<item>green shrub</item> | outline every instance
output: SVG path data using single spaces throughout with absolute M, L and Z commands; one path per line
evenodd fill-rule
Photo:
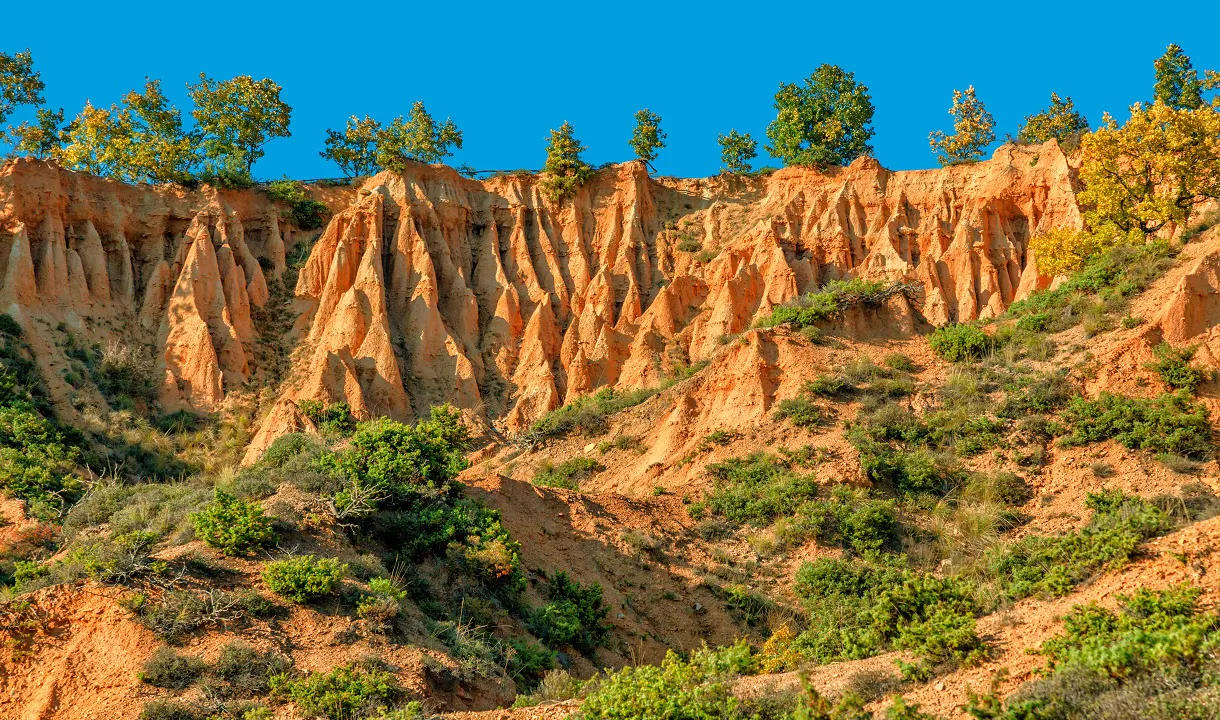
M 916 372 L 919 369 L 917 364 L 908 356 L 902 353 L 888 353 L 883 359 L 883 366 L 899 372 L 910 373 Z
M 344 435 L 350 434 L 356 425 L 350 406 L 345 402 L 340 402 L 324 405 L 318 400 L 303 400 L 298 403 L 299 411 L 312 422 L 321 431 Z
M 288 673 L 291 664 L 288 658 L 275 652 L 261 652 L 243 642 L 235 640 L 223 646 L 212 668 L 212 672 L 227 683 L 239 694 L 245 696 L 260 695 L 268 691 L 271 677 Z
M 776 413 L 778 419 L 787 419 L 795 426 L 803 428 L 813 428 L 823 420 L 823 410 L 809 398 L 804 396 L 798 396 L 793 398 L 785 399 L 779 403 Z
M 759 526 L 789 513 L 803 501 L 817 498 L 818 485 L 814 476 L 795 474 L 789 463 L 778 457 L 759 452 L 744 458 L 734 458 L 707 466 L 713 480 L 713 488 L 706 499 L 706 506 L 714 514 L 736 524 L 751 523 Z
M 197 536 L 210 546 L 228 555 L 247 555 L 275 541 L 275 535 L 270 522 L 259 505 L 236 498 L 220 490 L 216 490 L 213 504 L 201 511 L 189 515 Z
M 182 703 L 175 701 L 168 701 L 154 700 L 145 704 L 137 720 L 204 720 L 204 711 L 195 704 Z
M 369 579 L 369 591 L 359 599 L 357 606 L 357 616 L 371 625 L 378 630 L 384 629 L 399 613 L 401 609 L 401 602 L 407 598 L 407 592 L 396 586 L 393 580 L 383 577 Z
M 911 297 L 917 290 L 915 286 L 902 283 L 889 284 L 878 281 L 866 281 L 856 277 L 845 281 L 841 280 L 831 281 L 818 291 L 804 295 L 791 302 L 773 309 L 771 314 L 757 321 L 754 325 L 765 328 L 787 325 L 797 329 L 808 327 L 831 319 L 848 307 L 856 305 L 879 306 L 892 296 L 901 294 Z
M 505 652 L 506 670 L 516 685 L 519 692 L 530 692 L 535 690 L 549 672 L 555 667 L 556 655 L 549 649 L 527 641 L 513 639 L 508 642 Z
M 548 461 L 544 461 L 532 479 L 534 485 L 546 487 L 554 487 L 577 491 L 582 481 L 605 469 L 604 465 L 594 459 L 585 457 L 573 457 L 555 466 Z
M 296 227 L 303 230 L 313 230 L 323 226 L 330 214 L 329 208 L 323 203 L 313 200 L 308 194 L 303 183 L 285 178 L 280 180 L 273 181 L 267 185 L 267 192 L 271 200 L 289 205 L 290 209 L 290 218 Z
M 583 701 L 580 711 L 581 720 L 711 720 L 715 718 L 732 718 L 738 702 L 732 696 L 728 682 L 722 679 L 710 677 L 704 669 L 693 663 L 683 662 L 671 649 L 659 666 L 645 665 L 624 668 L 607 676 Z
M 347 572 L 348 566 L 333 558 L 319 558 L 312 555 L 303 555 L 269 563 L 263 571 L 262 576 L 269 589 L 278 595 L 293 602 L 302 603 L 331 594 L 336 590 Z
M 987 576 L 997 581 L 1004 596 L 1014 601 L 1032 595 L 1060 596 L 1105 570 L 1112 570 L 1125 565 L 1143 541 L 1167 531 L 1171 526 L 1166 512 L 1146 501 L 1114 490 L 1088 494 L 1085 506 L 1095 512 L 1089 523 L 1077 533 L 1056 537 L 1031 535 L 1015 542 L 991 547 L 984 555 Z
M 811 381 L 806 382 L 802 389 L 808 394 L 827 397 L 839 397 L 851 394 L 857 390 L 856 386 L 842 375 L 823 374 Z
M 395 677 L 378 664 L 367 663 L 336 667 L 328 673 L 313 673 L 301 679 L 292 679 L 283 674 L 273 676 L 269 681 L 273 696 L 293 701 L 300 713 L 310 717 L 324 717 L 333 720 L 347 720 L 354 717 L 369 717 L 392 710 L 396 702 L 405 693 Z
M 1154 370 L 1166 385 L 1175 390 L 1185 390 L 1193 393 L 1199 385 L 1209 378 L 1210 373 L 1191 364 L 1198 347 L 1176 349 L 1164 341 L 1153 348 L 1155 362 L 1149 364 L 1149 368 Z
M 190 686 L 201 676 L 206 668 L 206 664 L 200 658 L 180 654 L 167 647 L 160 647 L 145 664 L 138 676 L 142 682 L 159 687 L 181 690 Z
M 951 362 L 962 362 L 980 359 L 990 348 L 991 342 L 986 333 L 976 326 L 969 324 L 954 324 L 938 328 L 929 335 L 928 340 L 931 350 L 939 356 Z
M 318 455 L 324 448 L 319 441 L 303 433 L 291 433 L 277 438 L 265 452 L 260 460 L 261 464 L 277 468 L 282 467 L 294 458 L 303 455 Z
M 629 391 L 618 391 L 612 388 L 604 388 L 591 395 L 582 397 L 550 413 L 529 426 L 517 439 L 518 444 L 533 445 L 553 439 L 561 438 L 575 432 L 588 436 L 600 435 L 608 429 L 607 417 L 641 403 L 655 395 L 658 389 L 644 389 Z
M 1209 412 L 1203 404 L 1193 402 L 1187 392 L 1180 390 L 1153 398 L 1133 398 L 1104 392 L 1095 400 L 1074 396 L 1063 415 L 1064 420 L 1071 426 L 1072 432 L 1065 440 L 1071 444 L 1083 444 L 1114 439 L 1126 447 L 1156 453 L 1171 453 L 1194 459 L 1204 459 L 1211 455 Z
M 602 601 L 602 589 L 598 583 L 583 585 L 569 578 L 566 573 L 559 571 L 550 579 L 547 588 L 548 603 L 534 612 L 530 619 L 530 629 L 551 648 L 569 646 L 589 655 L 608 641 L 610 629 L 604 622 L 609 610 Z
M 796 538 L 815 537 L 820 543 L 838 545 L 859 555 L 873 555 L 887 548 L 896 546 L 898 539 L 898 526 L 894 501 L 872 498 L 867 489 L 838 486 L 832 489 L 829 498 L 804 502 L 796 508 L 791 521 L 783 525 L 777 524 L 777 531 L 786 542 Z

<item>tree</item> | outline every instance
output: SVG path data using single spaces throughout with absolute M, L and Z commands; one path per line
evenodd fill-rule
M 103 108 L 96 108 L 87 100 L 85 106 L 80 113 L 63 131 L 64 146 L 58 159 L 67 167 L 101 175 L 109 174 L 115 166 L 115 136 L 118 131 L 118 125 L 110 110 Z
M 382 130 L 382 124 L 366 115 L 362 120 L 353 115 L 349 118 L 343 131 L 328 129 L 326 133 L 325 148 L 319 155 L 337 163 L 346 176 L 357 177 L 370 174 L 378 168 L 377 159 L 378 139 Z
M 58 157 L 61 152 L 64 140 L 61 134 L 65 115 L 63 109 L 55 110 L 40 107 L 36 113 L 36 123 L 23 122 L 15 128 L 10 128 L 15 149 L 19 153 L 31 155 L 38 158 Z
M 943 165 L 977 161 L 982 155 L 986 147 L 995 140 L 994 127 L 994 119 L 976 95 L 972 85 L 965 91 L 953 90 L 953 103 L 949 111 L 954 117 L 955 135 L 947 135 L 940 131 L 933 131 L 929 137 L 930 145 L 933 151 L 938 153 L 938 160 Z
M 404 159 L 427 163 L 440 163 L 446 157 L 452 155 L 451 147 L 462 148 L 462 133 L 450 118 L 438 125 L 427 111 L 422 101 L 415 101 L 406 121 L 399 116 L 379 133 L 377 144 L 377 165 L 399 172 L 405 168 Z
M 749 161 L 756 157 L 757 141 L 748 133 L 739 133 L 735 129 L 731 129 L 728 135 L 718 135 L 718 142 L 721 147 L 722 171 L 734 174 L 747 174 L 753 171 Z
M 180 111 L 168 103 L 158 80 L 147 80 L 144 92 L 132 91 L 123 96 L 122 105 L 112 105 L 108 110 L 93 107 L 90 102 L 62 134 L 65 145 L 58 154 L 63 164 L 97 174 L 107 175 L 131 182 L 181 182 L 190 178 L 198 159 L 196 138 L 184 131 Z
M 658 150 L 665 147 L 666 133 L 660 129 L 661 117 L 647 109 L 643 109 L 636 112 L 634 117 L 636 122 L 629 144 L 638 158 L 650 163 L 656 159 Z
M 1079 175 L 1086 187 L 1078 197 L 1089 208 L 1084 217 L 1094 232 L 1105 231 L 1107 225 L 1138 240 L 1170 223 L 1184 224 L 1195 206 L 1210 198 L 1220 198 L 1220 112 L 1206 105 L 1193 110 L 1173 108 L 1159 101 L 1146 108 L 1137 103 L 1131 109 L 1131 118 L 1121 128 L 1109 113 L 1104 116 L 1102 126 L 1081 138 L 1082 164 Z
M 34 70 L 31 51 L 28 50 L 11 55 L 0 53 L 0 123 L 4 122 L 20 105 L 41 105 L 44 101 L 41 92 L 45 89 L 45 85 L 41 80 L 40 73 Z
M 1154 103 L 1159 101 L 1171 109 L 1180 110 L 1193 110 L 1204 106 L 1203 92 L 1220 89 L 1220 76 L 1215 71 L 1207 70 L 1201 80 L 1189 57 L 1177 44 L 1170 44 L 1163 55 L 1155 61 Z
M 869 125 L 875 112 L 867 86 L 855 81 L 854 74 L 834 65 L 823 64 L 800 86 L 782 83 L 776 94 L 774 105 L 778 116 L 767 128 L 766 134 L 771 143 L 766 148 L 771 154 L 783 160 L 786 165 L 804 165 L 822 168 L 832 165 L 846 165 L 857 157 L 871 153 L 872 149 L 868 142 L 875 132 Z
M 161 90 L 160 80 L 146 80 L 144 92 L 130 91 L 123 98 L 123 107 L 111 110 L 120 126 L 117 136 L 125 142 L 120 150 L 116 174 L 129 181 L 170 182 L 181 182 L 189 179 L 198 160 L 196 139 L 184 131 L 180 111 L 170 104 Z
M 1089 128 L 1088 122 L 1081 113 L 1076 112 L 1071 97 L 1061 100 L 1057 94 L 1052 91 L 1050 107 L 1036 114 L 1027 117 L 1018 134 L 1018 140 L 1029 143 L 1041 143 L 1053 139 L 1064 141 L 1080 133 L 1087 132 Z
M 553 202 L 560 203 L 588 181 L 592 174 L 592 169 L 581 157 L 581 153 L 587 149 L 575 138 L 573 126 L 566 120 L 559 130 L 551 130 L 547 150 L 547 155 L 543 170 L 546 177 L 541 181 L 541 187 Z
M 250 181 L 253 164 L 264 155 L 263 146 L 272 139 L 290 137 L 289 127 L 292 108 L 280 99 L 281 87 L 269 78 L 255 81 L 250 75 L 242 75 L 227 81 L 216 81 L 201 73 L 199 83 L 187 87 L 195 108 L 192 113 L 202 137 L 202 145 L 208 172 L 219 177 L 235 181 Z

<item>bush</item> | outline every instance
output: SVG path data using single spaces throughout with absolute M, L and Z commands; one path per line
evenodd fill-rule
M 823 411 L 809 397 L 799 396 L 794 398 L 785 399 L 779 403 L 776 413 L 778 419 L 787 419 L 795 426 L 803 428 L 813 428 L 823 420 Z
M 569 578 L 566 573 L 560 571 L 549 580 L 547 590 L 548 603 L 534 612 L 530 619 L 530 630 L 552 648 L 571 646 L 589 656 L 608 641 L 610 629 L 604 622 L 609 610 L 602 602 L 602 589 L 598 583 L 583 585 Z
M 879 306 L 891 297 L 900 294 L 912 297 L 918 291 L 915 286 L 903 283 L 888 284 L 878 281 L 867 281 L 857 278 L 844 281 L 832 281 L 815 293 L 809 293 L 791 302 L 775 308 L 770 315 L 756 321 L 755 326 L 764 328 L 787 325 L 797 329 L 809 327 L 830 319 L 848 307 L 856 305 Z
M 228 555 L 249 555 L 262 547 L 275 541 L 275 534 L 261 507 L 256 504 L 236 498 L 217 489 L 213 504 L 201 511 L 190 515 L 196 534 L 208 545 Z
M 265 452 L 260 460 L 260 464 L 276 468 L 282 467 L 294 458 L 303 455 L 318 455 L 324 448 L 323 444 L 303 433 L 291 433 L 277 438 Z
M 796 508 L 791 521 L 776 525 L 777 534 L 786 542 L 796 538 L 814 537 L 821 543 L 837 545 L 862 556 L 873 555 L 886 548 L 896 546 L 898 539 L 898 526 L 894 501 L 871 498 L 867 489 L 839 486 L 832 489 L 829 498 L 805 502 Z
M 245 696 L 260 695 L 269 689 L 270 678 L 287 673 L 291 667 L 288 657 L 272 652 L 263 653 L 239 641 L 233 641 L 222 647 L 212 670 L 215 675 L 231 685 L 240 694 Z
M 887 367 L 893 370 L 906 373 L 912 373 L 918 371 L 918 367 L 914 361 L 908 356 L 902 353 L 889 353 L 883 359 L 883 364 Z
M 290 207 L 290 218 L 296 227 L 303 230 L 312 230 L 322 227 L 330 214 L 329 208 L 323 203 L 313 200 L 308 194 L 304 185 L 299 182 L 285 178 L 280 180 L 272 181 L 267 187 L 268 196 L 274 201 L 286 204 Z
M 195 704 L 189 704 L 172 701 L 165 701 L 156 700 L 146 703 L 137 720 L 201 720 L 205 717 L 202 710 Z
M 1163 382 L 1172 389 L 1183 390 L 1193 393 L 1199 385 L 1209 379 L 1209 373 L 1191 364 L 1198 347 L 1175 349 L 1166 342 L 1162 342 L 1152 349 L 1156 360 L 1147 367 L 1154 370 Z
M 760 452 L 744 458 L 734 458 L 707 466 L 713 480 L 713 488 L 705 501 L 708 509 L 716 515 L 736 524 L 750 523 L 761 525 L 788 514 L 803 501 L 817 498 L 818 485 L 813 475 L 798 475 L 784 459 Z
M 159 687 L 181 690 L 190 686 L 201 676 L 206 668 L 206 664 L 197 657 L 181 655 L 169 648 L 163 647 L 158 649 L 144 665 L 138 676 L 142 682 Z
M 303 400 L 298 403 L 298 409 L 307 418 L 322 432 L 329 432 L 341 435 L 349 434 L 354 428 L 356 424 L 349 405 L 345 402 L 340 402 L 324 405 L 318 400 Z
M 293 602 L 302 603 L 334 593 L 347 572 L 348 566 L 333 558 L 318 558 L 312 555 L 305 555 L 269 563 L 262 572 L 263 580 L 271 591 Z
M 621 411 L 639 404 L 656 394 L 657 389 L 645 389 L 630 391 L 617 391 L 612 388 L 603 388 L 592 395 L 581 397 L 566 405 L 549 413 L 531 425 L 517 440 L 518 444 L 533 445 L 552 439 L 562 438 L 574 432 L 589 436 L 600 435 L 608 429 L 607 417 Z
M 1180 390 L 1175 393 L 1167 393 L 1154 398 L 1133 398 L 1104 392 L 1095 400 L 1073 397 L 1063 415 L 1073 432 L 1064 440 L 1069 444 L 1083 444 L 1114 439 L 1127 448 L 1159 453 L 1171 453 L 1194 459 L 1204 459 L 1211 455 L 1211 430 L 1208 410 L 1203 404 L 1193 402 L 1187 392 Z
M 644 665 L 624 668 L 607 676 L 582 702 L 580 713 L 583 720 L 672 720 L 686 719 L 693 720 L 732 717 L 736 703 L 725 680 L 709 677 L 704 669 L 693 663 L 683 662 L 671 649 L 659 666 Z
M 532 479 L 534 485 L 546 487 L 554 487 L 571 490 L 578 490 L 581 482 L 591 476 L 605 469 L 604 465 L 594 459 L 585 457 L 575 457 L 564 461 L 557 466 L 552 465 L 549 461 L 544 461 Z
M 1148 502 L 1116 491 L 1103 491 L 1087 495 L 1086 506 L 1095 512 L 1090 522 L 1077 533 L 1059 537 L 1029 536 L 1015 542 L 990 548 L 984 556 L 987 577 L 996 580 L 1004 597 L 1015 600 L 1034 595 L 1062 596 L 1103 571 L 1116 569 L 1126 564 L 1143 541 L 1170 529 L 1169 518 L 1164 511 Z
M 938 328 L 927 338 L 932 351 L 942 358 L 951 362 L 960 362 L 980 359 L 990 347 L 990 340 L 986 334 L 976 326 L 968 324 L 954 324 Z
M 395 703 L 405 692 L 394 676 L 378 664 L 369 663 L 336 667 L 330 673 L 313 673 L 303 678 L 294 680 L 283 674 L 274 676 L 269 680 L 273 696 L 291 700 L 302 714 L 312 717 L 324 717 L 333 720 L 347 720 L 354 717 L 369 717 L 392 710 Z

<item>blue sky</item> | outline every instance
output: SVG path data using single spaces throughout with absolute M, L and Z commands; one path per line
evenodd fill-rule
M 1051 90 L 1071 97 L 1094 125 L 1106 109 L 1123 118 L 1128 104 L 1151 96 L 1152 63 L 1170 41 L 1182 45 L 1198 69 L 1220 67 L 1213 2 L 1171 2 L 1172 16 L 1157 22 L 1147 3 L 1089 8 L 1083 3 L 1025 4 L 969 3 L 896 3 L 583 3 L 579 2 L 419 3 L 346 2 L 273 4 L 214 0 L 207 2 L 125 2 L 121 11 L 99 2 L 42 4 L 11 2 L 0 25 L 0 52 L 31 49 L 46 82 L 48 103 L 75 115 L 86 99 L 107 106 L 148 77 L 159 78 L 179 108 L 190 108 L 184 86 L 203 72 L 220 79 L 242 74 L 273 78 L 284 87 L 283 98 L 293 107 L 292 138 L 273 141 L 254 170 L 257 177 L 334 177 L 339 169 L 318 156 L 327 127 L 341 127 L 347 116 L 368 114 L 387 122 L 421 98 L 435 117 L 453 117 L 465 134 L 465 146 L 450 161 L 483 169 L 539 168 L 548 131 L 569 119 L 593 163 L 628 159 L 632 112 L 646 106 L 662 116 L 669 144 L 655 164 L 662 174 L 700 177 L 719 170 L 717 135 L 734 127 L 763 141 L 777 84 L 802 79 L 821 63 L 841 64 L 869 87 L 876 106 L 874 148 L 879 161 L 893 169 L 934 167 L 926 136 L 933 129 L 949 130 L 951 91 L 972 84 L 997 121 L 997 136 L 1015 132 L 1022 118 L 1048 104 Z

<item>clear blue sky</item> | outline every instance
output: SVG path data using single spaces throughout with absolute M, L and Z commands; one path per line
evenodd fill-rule
M 1171 41 L 1182 45 L 1198 69 L 1220 67 L 1214 0 L 1090 8 L 1083 3 L 1028 3 L 740 2 L 640 3 L 598 2 L 297 2 L 270 9 L 260 2 L 124 2 L 122 11 L 100 2 L 8 2 L 0 28 L 0 52 L 30 49 L 47 85 L 47 102 L 73 116 L 87 99 L 107 106 L 148 77 L 159 78 L 179 108 L 189 109 L 185 88 L 201 71 L 219 79 L 241 74 L 273 78 L 284 87 L 283 98 L 293 107 L 292 138 L 273 141 L 254 171 L 261 178 L 339 176 L 338 169 L 318 156 L 326 127 L 340 127 L 347 116 L 368 114 L 387 122 L 421 98 L 435 117 L 453 117 L 465 134 L 465 146 L 450 161 L 483 169 L 539 168 L 548 130 L 570 120 L 592 163 L 625 160 L 634 111 L 647 106 L 662 116 L 669 144 L 655 164 L 660 173 L 699 177 L 719 170 L 718 134 L 734 127 L 763 141 L 775 89 L 781 81 L 800 81 L 821 63 L 841 64 L 869 87 L 876 106 L 874 148 L 879 161 L 894 170 L 935 166 L 926 138 L 931 129 L 949 129 L 951 90 L 973 84 L 997 121 L 997 135 L 1015 134 L 1021 118 L 1046 106 L 1051 90 L 1071 97 L 1094 125 L 1105 109 L 1123 118 L 1130 102 L 1150 98 L 1154 61 Z

